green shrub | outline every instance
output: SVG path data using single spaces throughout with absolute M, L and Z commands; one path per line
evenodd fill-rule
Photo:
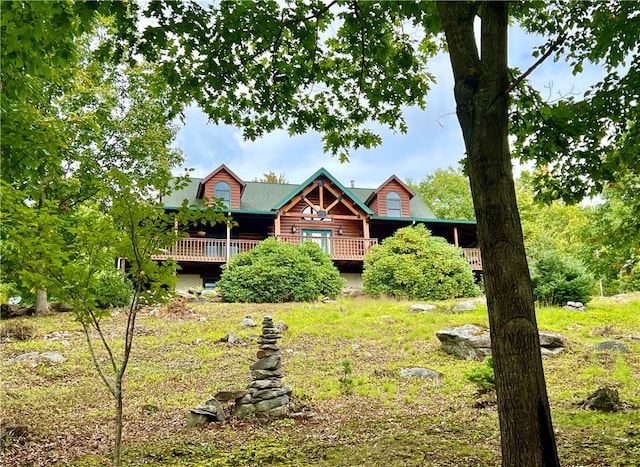
M 574 259 L 552 252 L 548 252 L 532 263 L 531 271 L 532 283 L 536 300 L 546 304 L 565 305 L 569 301 L 588 302 L 593 294 L 595 284 L 595 280 L 582 263 Z
M 124 306 L 128 304 L 132 295 L 132 287 L 130 283 L 122 273 L 115 269 L 107 269 L 96 273 L 96 280 L 93 286 L 93 292 L 97 298 L 96 305 L 100 308 L 105 309 Z
M 297 245 L 277 241 L 274 237 L 263 241 L 250 251 L 238 254 L 225 266 L 220 280 L 217 285 L 217 290 L 224 301 L 237 302 L 269 303 L 314 301 L 321 297 L 335 297 L 340 293 L 344 285 L 344 281 L 328 256 L 315 243 L 307 242 Z
M 393 236 L 386 239 L 365 256 L 363 278 L 363 291 L 374 298 L 383 295 L 404 299 L 427 299 L 436 300 L 475 296 L 479 294 L 479 289 L 474 283 L 473 273 L 467 261 L 463 258 L 461 249 L 450 244 L 445 239 L 434 236 L 422 225 L 399 229 Z
M 474 367 L 465 373 L 465 378 L 469 381 L 475 384 L 483 391 L 489 391 L 495 389 L 495 379 L 492 356 L 489 356 L 485 358 L 483 365 Z

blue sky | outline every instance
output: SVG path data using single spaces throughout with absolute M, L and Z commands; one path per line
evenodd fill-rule
M 440 54 L 430 62 L 430 70 L 438 78 L 427 97 L 427 107 L 424 111 L 417 108 L 406 108 L 405 115 L 408 126 L 408 134 L 393 133 L 381 128 L 383 144 L 375 149 L 357 151 L 351 154 L 350 162 L 343 163 L 323 151 L 320 136 L 314 133 L 291 137 L 283 130 L 276 131 L 256 141 L 243 141 L 240 129 L 228 126 L 208 124 L 206 116 L 194 106 L 186 110 L 186 124 L 178 133 L 175 144 L 182 150 L 186 159 L 185 167 L 193 168 L 192 177 L 204 177 L 223 162 L 243 180 L 250 181 L 268 172 L 283 173 L 289 182 L 301 183 L 321 167 L 325 168 L 347 187 L 352 179 L 357 187 L 376 188 L 393 173 L 403 180 L 419 181 L 437 170 L 457 166 L 464 155 L 462 136 L 455 113 L 452 72 L 448 56 Z M 535 86 L 551 101 L 568 94 L 582 94 L 590 83 L 603 76 L 605 71 L 593 66 L 579 77 L 574 77 L 566 63 L 548 60 L 529 77 Z M 522 30 L 514 28 L 510 31 L 509 64 L 525 71 L 536 61 L 531 55 L 532 48 L 545 42 L 543 38 L 526 35 Z

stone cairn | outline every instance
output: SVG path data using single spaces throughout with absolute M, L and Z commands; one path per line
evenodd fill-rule
M 262 332 L 257 341 L 260 346 L 257 356 L 258 360 L 250 366 L 252 380 L 247 389 L 247 394 L 235 400 L 235 404 L 232 411 L 233 415 L 242 417 L 251 416 L 281 417 L 287 414 L 289 402 L 289 396 L 293 389 L 289 386 L 282 386 L 281 379 L 283 375 L 282 368 L 280 347 L 277 343 L 281 336 L 271 317 L 265 316 L 262 323 Z

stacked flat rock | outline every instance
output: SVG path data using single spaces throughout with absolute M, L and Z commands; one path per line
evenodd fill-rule
M 288 386 L 282 386 L 281 379 L 283 375 L 280 348 L 277 343 L 281 336 L 271 317 L 264 317 L 262 324 L 262 333 L 258 339 L 259 349 L 257 356 L 258 360 L 250 366 L 252 381 L 248 386 L 246 396 L 236 399 L 232 415 L 239 416 L 261 416 L 280 417 L 286 415 L 292 388 Z

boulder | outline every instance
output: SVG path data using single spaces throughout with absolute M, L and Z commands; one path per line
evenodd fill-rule
M 256 327 L 257 325 L 255 321 L 253 319 L 251 315 L 247 315 L 240 323 L 240 325 L 242 328 L 251 327 Z
M 563 309 L 574 311 L 586 311 L 586 308 L 582 302 L 580 302 L 568 301 L 566 305 L 562 307 L 564 308 Z
M 34 359 L 40 356 L 39 352 L 30 352 L 28 353 L 22 354 L 8 360 L 7 363 L 10 364 L 14 364 L 23 361 Z
M 187 413 L 186 422 L 187 427 L 191 428 L 203 425 L 208 423 L 211 421 L 207 415 L 198 414 L 191 411 Z
M 224 337 L 220 339 L 220 342 L 225 342 L 230 345 L 239 344 L 243 342 L 242 338 L 239 337 L 234 335 L 232 331 L 229 331 Z
M 261 416 L 265 416 L 273 418 L 282 418 L 288 416 L 288 413 L 289 409 L 288 405 L 284 405 L 282 406 L 278 406 L 260 413 Z
M 628 346 L 623 343 L 616 340 L 612 340 L 610 341 L 606 341 L 600 342 L 595 344 L 595 351 L 618 351 L 622 353 L 628 353 Z
M 482 359 L 491 353 L 490 344 L 490 336 L 488 330 L 479 326 L 470 324 L 439 331 L 435 334 L 440 341 L 444 351 L 450 354 L 455 355 L 468 360 Z
M 414 304 L 410 306 L 409 311 L 413 313 L 424 313 L 428 312 L 435 311 L 438 309 L 437 305 L 431 304 Z
M 440 341 L 444 351 L 462 358 L 471 360 L 475 359 L 480 360 L 491 354 L 491 349 L 490 334 L 488 329 L 476 325 L 469 324 L 458 327 L 439 331 L 435 334 Z M 541 354 L 549 356 L 557 355 L 563 351 L 567 340 L 566 336 L 558 333 L 547 331 L 539 331 L 541 350 Z
M 546 348 L 556 348 L 565 347 L 567 339 L 564 335 L 555 332 L 540 330 L 539 332 L 540 346 Z
M 539 337 L 541 349 L 541 354 L 544 356 L 554 356 L 559 354 L 563 352 L 567 341 L 567 337 L 559 333 L 548 331 L 543 330 L 539 330 Z
M 54 352 L 42 352 L 39 357 L 55 363 L 61 363 L 66 361 L 66 358 L 62 355 L 58 353 Z
M 65 357 L 58 353 L 52 352 L 31 352 L 22 354 L 7 361 L 10 365 L 19 362 L 39 359 L 44 359 L 54 363 L 61 363 L 66 361 Z
M 432 379 L 440 379 L 441 374 L 433 370 L 427 368 L 415 367 L 413 368 L 406 368 L 400 369 L 400 374 L 403 376 L 416 377 L 420 377 Z
M 20 317 L 25 316 L 31 316 L 35 314 L 35 306 L 12 305 L 6 304 L 0 304 L 0 319 L 4 319 Z
M 464 301 L 457 304 L 453 307 L 452 311 L 457 312 L 468 311 L 477 309 L 475 301 Z
M 485 305 L 487 304 L 487 300 L 485 296 L 480 296 L 473 299 L 471 300 L 474 302 L 481 305 Z
M 245 390 L 238 390 L 236 391 L 220 391 L 215 394 L 214 399 L 220 402 L 224 402 L 241 398 L 249 393 Z M 206 403 L 209 404 L 210 400 Z
M 224 421 L 226 417 L 222 406 L 218 400 L 214 398 L 207 401 L 205 405 L 197 407 L 191 410 L 190 413 L 203 416 L 208 417 L 209 421 Z

